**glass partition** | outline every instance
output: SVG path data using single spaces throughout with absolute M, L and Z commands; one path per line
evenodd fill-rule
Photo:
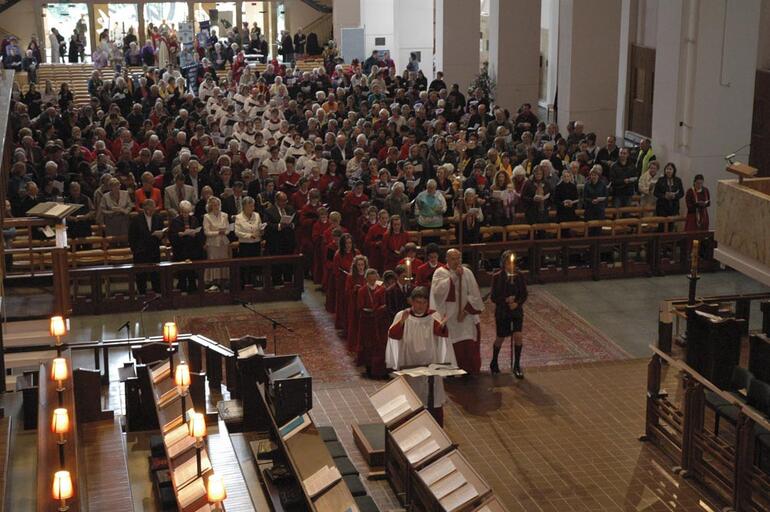
M 128 34 L 133 34 L 138 39 L 139 20 L 138 17 L 138 5 L 128 3 L 124 4 L 118 3 L 112 3 L 108 4 L 93 4 L 93 13 L 94 25 L 97 36 L 102 33 L 105 29 L 109 30 L 109 35 L 110 39 L 122 44 Z
M 144 15 L 145 29 L 151 24 L 156 27 L 168 26 L 170 29 L 177 30 L 180 22 L 187 21 L 189 12 L 187 2 L 154 2 L 144 4 Z
M 91 51 L 88 4 L 82 3 L 52 3 L 43 5 L 43 23 L 46 36 L 46 61 L 51 62 L 50 34 L 52 28 L 56 28 L 66 44 L 66 51 L 59 62 L 84 62 L 86 58 L 90 57 Z

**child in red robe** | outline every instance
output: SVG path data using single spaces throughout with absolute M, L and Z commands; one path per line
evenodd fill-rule
M 325 249 L 326 257 L 324 265 L 324 281 L 323 285 L 326 292 L 326 297 L 325 306 L 328 313 L 335 313 L 336 301 L 335 261 L 336 251 L 341 237 L 343 233 L 341 228 L 337 227 L 332 230 L 331 241 L 325 244 Z
M 342 331 L 341 336 L 346 338 L 347 332 L 347 309 L 348 295 L 345 291 L 345 284 L 353 263 L 353 259 L 358 253 L 354 248 L 352 236 L 348 233 L 344 233 L 340 238 L 338 250 L 334 257 L 333 265 L 334 271 L 334 279 L 336 292 L 335 297 L 335 328 Z
M 426 252 L 427 261 L 417 268 L 415 284 L 417 286 L 422 286 L 430 290 L 433 275 L 437 269 L 445 266 L 439 260 L 439 249 L 438 245 L 432 243 L 427 245 Z
M 365 273 L 365 284 L 359 288 L 357 295 L 358 324 L 360 329 L 359 338 L 359 361 L 366 367 L 367 375 L 374 378 L 382 378 L 387 376 L 385 365 L 385 349 L 387 341 L 387 329 L 383 332 L 377 328 L 377 316 L 384 318 L 384 287 L 377 283 L 379 275 L 376 269 L 370 267 Z
M 384 264 L 382 248 L 382 242 L 388 227 L 389 217 L 388 211 L 383 209 L 379 211 L 377 218 L 377 223 L 369 227 L 364 242 L 364 252 L 369 258 L 370 267 L 374 268 L 380 272 L 384 271 Z
M 356 229 L 358 219 L 361 214 L 361 204 L 369 201 L 369 197 L 364 193 L 364 187 L 362 182 L 358 181 L 353 184 L 351 191 L 345 194 L 342 205 L 343 225 L 351 232 Z
M 314 252 L 313 233 L 313 226 L 318 220 L 318 209 L 320 205 L 320 193 L 316 190 L 311 190 L 308 196 L 310 200 L 299 210 L 299 215 L 298 224 L 295 232 L 298 250 L 303 256 L 304 268 L 307 276 L 312 277 L 312 269 Z
M 318 207 L 317 212 L 318 218 L 312 227 L 312 233 L 311 235 L 313 247 L 312 278 L 316 285 L 322 284 L 323 279 L 325 255 L 323 238 L 323 234 L 329 225 L 328 210 L 326 207 Z
M 382 251 L 385 270 L 392 270 L 398 263 L 401 257 L 401 252 L 403 247 L 408 241 L 408 235 L 403 231 L 401 219 L 400 215 L 393 215 L 390 219 L 389 226 L 383 238 L 382 247 Z
M 357 300 L 359 289 L 365 285 L 365 274 L 368 266 L 367 257 L 360 255 L 355 257 L 349 274 L 346 279 L 345 290 L 347 301 L 347 328 L 346 328 L 348 347 L 348 351 L 358 355 L 357 357 L 360 361 L 360 345 L 358 328 L 359 326 L 359 317 L 357 304 Z

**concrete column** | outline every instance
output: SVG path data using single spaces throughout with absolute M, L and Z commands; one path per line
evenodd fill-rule
M 685 186 L 690 186 L 694 174 L 703 174 L 712 194 L 711 222 L 713 227 L 715 214 L 716 180 L 732 178 L 725 170 L 724 155 L 737 152 L 736 161 L 748 162 L 748 148 L 737 150 L 750 142 L 761 11 L 761 0 L 724 1 L 720 0 L 672 0 L 658 3 L 652 139 L 658 160 L 675 163 Z
M 479 73 L 480 65 L 480 5 L 478 1 L 470 0 L 436 0 L 435 9 L 435 71 L 444 71 L 445 81 L 448 85 L 458 83 L 461 91 L 465 91 L 474 78 Z M 430 63 L 424 59 L 420 67 L 427 76 L 431 75 Z
M 333 36 L 339 48 L 341 37 L 341 28 L 356 28 L 361 26 L 361 4 L 363 0 L 334 0 L 332 17 L 333 19 Z M 319 39 L 319 44 L 324 45 L 325 41 Z
M 615 132 L 616 122 L 619 53 L 621 18 L 621 3 L 616 0 L 561 0 L 559 7 L 559 39 L 557 116 L 561 133 L 565 134 L 567 123 L 572 120 L 583 121 L 587 129 L 596 133 L 599 141 Z
M 539 92 L 540 66 L 541 0 L 490 0 L 489 33 L 489 69 L 491 77 L 497 81 L 495 104 L 514 112 L 521 104 L 527 102 L 537 106 Z

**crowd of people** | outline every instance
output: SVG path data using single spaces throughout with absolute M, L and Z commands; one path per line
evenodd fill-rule
M 478 315 L 483 306 L 472 272 L 463 272 L 458 251 L 447 252 L 445 272 L 436 238 L 424 236 L 421 250 L 408 240 L 407 230 L 431 230 L 451 226 L 465 243 L 480 242 L 480 227 L 551 221 L 552 209 L 557 221 L 604 219 L 606 205 L 627 206 L 636 198 L 655 206 L 657 216 L 677 215 L 685 198 L 688 230 L 708 229 L 709 192 L 699 174 L 686 189 L 671 162 L 662 168 L 648 139 L 635 148 L 619 147 L 611 135 L 602 147 L 580 121 L 569 122 L 563 137 L 556 124 L 541 121 L 529 103 L 511 111 L 496 105 L 482 87 L 463 93 L 457 84 L 447 85 L 441 72 L 430 83 L 416 60 L 400 75 L 388 55 L 375 52 L 366 61 L 308 69 L 274 61 L 261 71 L 245 63 L 243 46 L 235 46 L 226 66 L 214 55 L 199 57 L 197 80 L 189 82 L 170 61 L 146 60 L 142 73 L 132 74 L 126 69 L 113 80 L 103 80 L 97 69 L 88 83 L 89 103 L 77 107 L 66 83 L 56 92 L 48 83 L 42 95 L 32 84 L 25 94 L 15 91 L 9 120 L 15 145 L 7 193 L 11 215 L 22 216 L 40 201 L 62 201 L 81 206 L 66 222 L 70 238 L 87 237 L 100 225 L 99 233 L 128 242 L 136 263 L 159 263 L 164 240 L 170 245 L 172 261 L 302 253 L 306 272 L 325 292 L 327 309 L 335 315 L 335 324 L 373 376 L 384 375 L 385 351 L 362 346 L 361 328 L 376 323 L 382 348 L 391 322 L 415 289 L 431 297 L 430 307 L 445 312 L 458 363 L 471 374 L 479 372 Z M 230 287 L 226 267 L 208 269 L 202 284 L 194 273 L 180 273 L 176 285 L 181 292 Z M 520 307 L 527 296 L 523 281 L 513 278 L 498 285 L 497 308 Z M 498 330 L 493 371 L 502 339 L 521 331 L 519 318 L 502 318 L 509 326 Z M 146 294 L 148 281 L 159 292 L 158 276 L 150 272 L 137 278 L 138 293 Z M 264 277 L 256 266 L 242 274 L 244 286 L 261 285 Z M 278 267 L 271 277 L 275 285 L 293 278 L 291 270 Z M 514 336 L 518 373 L 521 336 Z M 450 314 L 447 302 L 456 302 L 460 311 Z

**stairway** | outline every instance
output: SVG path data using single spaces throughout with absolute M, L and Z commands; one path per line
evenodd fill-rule
M 326 13 L 332 13 L 333 10 L 331 6 L 322 3 L 317 0 L 302 0 L 302 2 L 319 12 Z

